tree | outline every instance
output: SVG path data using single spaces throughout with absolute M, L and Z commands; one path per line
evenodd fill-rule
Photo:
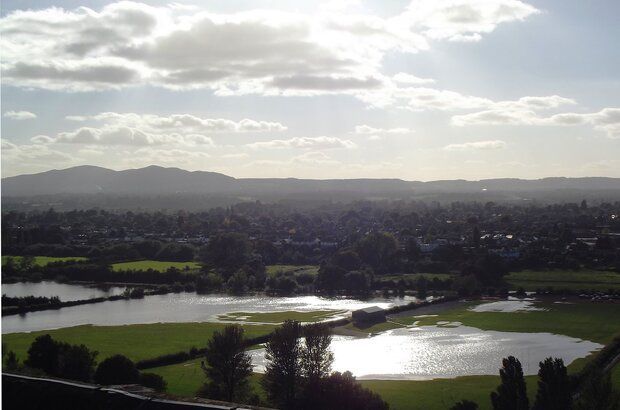
M 36 338 L 31 345 L 28 351 L 28 356 L 24 364 L 30 367 L 40 369 L 50 375 L 58 375 L 59 367 L 59 361 L 58 361 L 60 349 L 59 345 L 55 342 L 49 334 L 45 334 Z
M 162 244 L 161 242 L 153 240 L 147 240 L 145 241 L 139 242 L 134 245 L 135 249 L 140 253 L 143 258 L 150 259 L 154 259 L 160 250 L 161 250 Z
M 426 299 L 428 292 L 428 281 L 425 276 L 420 276 L 416 282 L 417 298 L 420 299 Z
M 157 374 L 153 373 L 141 373 L 139 383 L 144 386 L 151 388 L 158 392 L 163 392 L 166 390 L 167 384 L 163 377 Z
M 371 290 L 372 286 L 372 272 L 369 268 L 365 271 L 350 271 L 345 274 L 344 279 L 343 288 L 349 292 L 358 294 L 367 295 Z
M 323 381 L 329 376 L 334 357 L 330 350 L 331 338 L 331 330 L 325 323 L 318 323 L 305 326 L 303 330 L 305 341 L 302 346 L 300 361 L 301 375 L 302 376 L 300 397 L 298 401 L 298 406 L 305 409 L 324 408 L 324 399 L 323 395 L 325 386 Z
M 502 362 L 502 367 L 500 370 L 501 384 L 497 387 L 497 391 L 491 393 L 491 401 L 494 410 L 525 410 L 529 409 L 529 403 L 526 391 L 526 387 L 521 364 L 515 357 L 509 356 L 508 358 L 504 358 Z
M 94 375 L 94 379 L 96 383 L 104 385 L 123 384 L 130 384 L 139 383 L 140 375 L 134 363 L 126 357 L 122 355 L 115 355 L 106 359 L 99 364 Z
M 372 267 L 375 272 L 383 273 L 393 266 L 396 259 L 395 257 L 398 250 L 398 244 L 393 235 L 383 232 L 373 232 L 358 242 L 356 249 L 362 261 Z
M 233 401 L 245 398 L 249 390 L 248 379 L 252 372 L 251 358 L 245 351 L 244 329 L 237 325 L 228 325 L 221 332 L 216 331 L 207 344 L 205 355 L 205 361 L 202 366 L 208 381 L 201 390 L 200 394 L 207 395 L 211 398 Z
M 18 370 L 19 366 L 19 360 L 18 360 L 14 351 L 9 351 L 6 358 L 5 362 L 5 366 L 6 370 L 11 371 L 13 371 Z
M 30 269 L 34 266 L 35 259 L 33 256 L 25 255 L 26 256 L 22 256 L 19 262 L 19 266 L 21 271 L 26 271 Z
M 575 410 L 588 410 L 592 409 L 601 410 L 616 410 L 620 409 L 620 395 L 614 389 L 609 373 L 604 374 L 601 370 L 595 371 L 585 381 L 581 389 L 581 393 L 574 407 Z
M 263 376 L 262 384 L 270 401 L 276 406 L 285 410 L 295 408 L 301 372 L 300 360 L 301 356 L 301 347 L 298 340 L 302 333 L 302 330 L 299 322 L 286 320 L 281 327 L 275 330 L 266 346 L 265 358 L 267 363 L 264 378 Z
M 189 245 L 183 244 L 173 243 L 169 243 L 162 247 L 156 255 L 156 259 L 160 260 L 175 261 L 190 261 L 194 259 L 194 247 Z
M 467 400 L 461 400 L 453 405 L 450 409 L 451 410 L 477 410 L 478 408 L 478 404 L 474 402 Z
M 220 268 L 230 273 L 243 266 L 248 259 L 250 254 L 250 243 L 245 235 L 238 233 L 224 233 L 211 237 L 208 244 L 200 249 L 199 254 L 201 261 L 208 265 Z
M 478 248 L 480 245 L 480 240 L 481 234 L 479 229 L 476 225 L 473 229 L 472 234 L 472 246 L 475 246 L 473 247 Z
M 305 343 L 302 350 L 301 357 L 301 365 L 303 376 L 311 383 L 315 382 L 328 376 L 330 372 L 334 357 L 330 349 L 332 339 L 330 327 L 324 323 L 315 323 L 304 327 L 303 332 L 305 339 Z
M 229 291 L 234 294 L 238 295 L 242 294 L 248 290 L 248 277 L 244 270 L 240 269 L 233 274 L 228 280 L 226 285 Z
M 362 262 L 358 254 L 352 250 L 348 249 L 342 251 L 336 252 L 331 258 L 331 263 L 347 271 L 360 270 Z
M 61 347 L 59 376 L 70 379 L 88 382 L 92 379 L 96 362 L 97 351 L 91 351 L 84 345 L 71 345 L 62 343 Z
M 344 284 L 344 280 L 346 273 L 344 269 L 335 265 L 329 264 L 323 264 L 320 266 L 318 274 L 316 280 L 316 285 L 318 289 L 329 291 L 333 291 L 338 290 L 343 288 Z
M 539 364 L 538 381 L 538 389 L 533 409 L 538 410 L 563 410 L 571 408 L 572 400 L 570 382 L 567 371 L 562 359 L 549 357 Z
M 309 409 L 334 410 L 387 410 L 390 406 L 377 394 L 359 384 L 350 372 L 339 373 L 335 372 L 328 377 L 322 380 L 321 385 L 320 395 L 316 396 L 312 406 L 308 406 L 307 402 L 302 402 L 300 408 Z
M 90 351 L 85 345 L 73 345 L 53 340 L 49 334 L 45 334 L 36 338 L 31 345 L 28 351 L 28 357 L 24 363 L 29 367 L 40 369 L 49 375 L 83 381 L 90 381 L 92 377 L 95 363 L 95 359 L 98 353 L 95 351 Z

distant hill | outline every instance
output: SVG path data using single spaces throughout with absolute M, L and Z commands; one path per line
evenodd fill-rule
M 54 170 L 35 174 L 14 176 L 2 179 L 2 196 L 28 196 L 62 194 L 88 194 L 99 193 L 122 194 L 166 194 L 184 192 L 196 192 L 205 193 L 226 191 L 235 183 L 235 179 L 219 173 L 198 171 L 191 172 L 176 168 L 165 168 L 157 166 L 117 171 L 95 166 L 80 166 L 61 170 Z
M 138 198 L 148 196 L 159 199 L 166 207 L 183 208 L 180 198 L 203 197 L 220 204 L 242 200 L 313 199 L 339 200 L 374 199 L 468 200 L 517 200 L 548 197 L 560 200 L 578 200 L 582 197 L 599 197 L 606 200 L 620 200 L 620 178 L 593 177 L 579 178 L 546 178 L 534 180 L 512 179 L 490 179 L 477 181 L 449 180 L 424 182 L 395 179 L 341 179 L 319 180 L 287 178 L 233 178 L 220 173 L 199 171 L 192 172 L 176 168 L 167 168 L 156 166 L 119 171 L 93 166 L 80 166 L 61 170 L 55 170 L 34 174 L 2 178 L 3 209 L 21 202 L 31 203 L 34 197 L 44 203 L 65 202 L 69 198 L 80 207 L 92 206 L 133 207 L 141 202 Z

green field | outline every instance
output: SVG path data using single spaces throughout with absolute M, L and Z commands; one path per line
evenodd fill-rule
M 500 312 L 475 312 L 468 309 L 471 304 L 440 312 L 437 316 L 417 318 L 413 316 L 409 317 L 399 317 L 394 321 L 407 325 L 411 324 L 417 321 L 419 325 L 433 325 L 440 321 L 460 322 L 464 325 L 486 330 L 533 333 L 543 332 L 566 335 L 599 343 L 606 344 L 610 342 L 615 334 L 620 331 L 620 304 L 579 302 L 561 304 L 549 302 L 542 302 L 535 305 L 547 310 L 541 311 L 515 312 L 510 313 Z
M 467 399 L 478 402 L 483 410 L 491 408 L 489 395 L 499 384 L 499 376 L 468 376 L 454 379 L 439 379 L 428 381 L 406 381 L 366 380 L 360 381 L 364 386 L 380 394 L 390 405 L 390 410 L 411 409 L 444 410 L 457 401 Z M 200 365 L 200 360 L 194 360 L 182 363 L 147 370 L 162 376 L 168 383 L 167 393 L 182 396 L 193 396 L 204 382 L 205 377 Z M 254 392 L 264 395 L 260 386 L 261 375 L 256 373 L 251 376 L 250 383 Z M 528 385 L 528 393 L 532 399 L 535 395 L 537 379 L 535 375 L 526 377 Z
M 361 381 L 362 385 L 380 394 L 384 400 L 390 404 L 390 410 L 445 410 L 459 400 L 467 399 L 478 403 L 481 409 L 491 409 L 490 394 L 499 384 L 500 380 L 499 376 L 467 376 L 453 379 L 438 379 L 427 381 L 402 381 L 368 380 Z M 533 401 L 537 387 L 537 376 L 527 376 L 526 379 L 529 398 Z
M 339 310 L 319 310 L 317 311 L 292 311 L 270 312 L 235 312 L 218 315 L 218 320 L 254 323 L 273 323 L 278 324 L 283 322 L 286 320 L 296 320 L 302 322 L 315 322 L 334 318 L 335 316 L 344 314 L 347 311 Z
M 172 365 L 149 369 L 148 372 L 159 374 L 167 381 L 167 393 L 182 396 L 194 396 L 196 392 L 206 380 L 203 370 L 201 368 L 201 359 L 197 359 L 186 362 Z M 255 373 L 250 376 L 250 387 L 253 393 L 257 394 L 264 400 L 265 396 L 261 386 L 260 387 L 261 374 Z
M 453 275 L 445 273 L 409 273 L 407 274 L 376 276 L 375 279 L 381 281 L 397 281 L 401 279 L 411 281 L 415 281 L 422 277 L 426 278 L 428 280 L 438 279 L 443 281 L 449 279 L 451 279 Z
M 267 265 L 266 268 L 266 273 L 269 275 L 274 275 L 279 272 L 282 272 L 288 274 L 294 274 L 295 276 L 303 274 L 309 274 L 315 276 L 318 274 L 319 267 L 315 265 Z
M 190 261 L 186 262 L 160 261 L 150 260 L 142 260 L 138 261 L 124 262 L 112 264 L 112 269 L 115 271 L 140 270 L 146 270 L 150 269 L 161 272 L 164 272 L 170 268 L 175 268 L 181 270 L 190 270 L 194 271 L 198 270 L 201 266 L 199 263 Z
M 56 262 L 60 262 L 79 261 L 88 260 L 84 257 L 60 257 L 38 256 L 34 256 L 34 266 L 44 266 L 50 263 Z M 13 258 L 15 262 L 19 264 L 22 257 L 20 256 L 15 256 L 5 255 L 1 258 L 3 267 L 7 262 L 7 258 Z
M 362 385 L 378 393 L 389 403 L 392 410 L 409 409 L 415 409 L 444 410 L 457 401 L 464 399 L 475 401 L 480 404 L 480 409 L 490 409 L 490 393 L 496 388 L 500 381 L 499 376 L 468 376 L 454 379 L 439 379 L 427 381 L 361 380 Z M 168 383 L 167 393 L 182 396 L 193 396 L 204 382 L 205 377 L 200 365 L 200 359 L 186 362 L 147 370 L 162 376 Z M 250 383 L 254 392 L 260 395 L 264 395 L 260 386 L 261 375 L 256 373 L 252 375 Z M 527 376 L 526 380 L 528 385 L 528 394 L 532 400 L 536 392 L 537 376 Z
M 6 345 L 6 350 L 13 350 L 21 361 L 27 356 L 27 351 L 34 338 L 40 335 L 49 334 L 55 339 L 74 344 L 84 344 L 91 349 L 99 351 L 98 360 L 120 353 L 136 361 L 154 357 L 165 354 L 188 350 L 192 347 L 204 347 L 214 331 L 222 329 L 227 324 L 217 323 L 158 323 L 118 326 L 98 326 L 86 325 L 40 332 L 7 334 L 2 336 L 2 343 Z M 250 338 L 270 333 L 273 329 L 274 325 L 242 325 L 246 332 L 246 337 Z
M 526 290 L 532 290 L 543 289 L 550 287 L 556 289 L 577 290 L 598 290 L 605 291 L 609 289 L 620 289 L 620 273 L 608 271 L 586 270 L 572 271 L 566 270 L 536 271 L 527 270 L 518 272 L 512 272 L 505 277 L 506 281 L 514 288 L 522 287 Z

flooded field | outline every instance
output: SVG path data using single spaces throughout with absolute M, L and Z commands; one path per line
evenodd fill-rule
M 372 337 L 358 338 L 343 336 L 333 336 L 332 349 L 335 357 L 334 370 L 341 371 L 349 370 L 359 379 L 378 379 L 423 380 L 439 378 L 451 378 L 468 375 L 496 375 L 504 357 L 514 355 L 522 362 L 524 374 L 537 374 L 539 362 L 548 356 L 561 357 L 567 365 L 577 358 L 585 357 L 591 352 L 602 347 L 603 345 L 566 336 L 543 333 L 529 333 L 486 331 L 466 326 L 445 327 L 436 326 L 423 326 L 391 330 Z M 264 372 L 264 348 L 251 352 L 256 371 Z

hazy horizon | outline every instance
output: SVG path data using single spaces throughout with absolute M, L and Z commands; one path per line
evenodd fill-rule
M 69 169 L 84 167 L 96 167 L 118 172 L 125 171 L 138 170 L 153 167 L 159 167 L 167 169 L 177 169 L 183 171 L 194 172 L 217 173 L 237 179 L 250 179 L 254 178 L 261 179 L 296 179 L 319 180 L 352 179 L 391 179 L 402 180 L 406 182 L 427 182 L 450 181 L 456 181 L 460 180 L 470 182 L 476 182 L 485 180 L 502 179 L 508 179 L 530 181 L 558 178 L 576 179 L 587 178 L 603 178 L 620 179 L 620 177 L 611 177 L 603 175 L 581 176 L 568 177 L 563 175 L 556 175 L 528 178 L 512 177 L 508 176 L 504 177 L 472 179 L 459 178 L 447 179 L 436 179 L 418 180 L 402 178 L 397 176 L 389 177 L 369 177 L 361 176 L 345 178 L 330 177 L 320 178 L 308 178 L 287 176 L 269 177 L 240 177 L 221 172 L 208 169 L 201 169 L 191 170 L 172 165 L 171 166 L 154 164 L 137 167 L 118 168 L 88 164 L 79 164 L 67 167 L 54 168 L 33 172 L 26 172 L 21 174 L 11 175 L 2 175 L 2 179 L 18 176 L 27 175 L 34 175 L 49 172 L 71 170 Z
M 49 0 L 41 1 L 10 0 L 3 2 L 0 21 L 2 82 L 2 177 L 89 164 L 117 170 L 152 165 L 218 172 L 238 178 L 256 177 L 329 179 L 350 178 L 395 178 L 413 181 L 460 179 L 620 176 L 620 54 L 614 40 L 620 37 L 620 28 L 613 22 L 620 11 L 619 2 L 518 1 L 413 0 L 392 2 L 341 0 L 304 4 L 281 1 L 240 1 L 129 2 Z

